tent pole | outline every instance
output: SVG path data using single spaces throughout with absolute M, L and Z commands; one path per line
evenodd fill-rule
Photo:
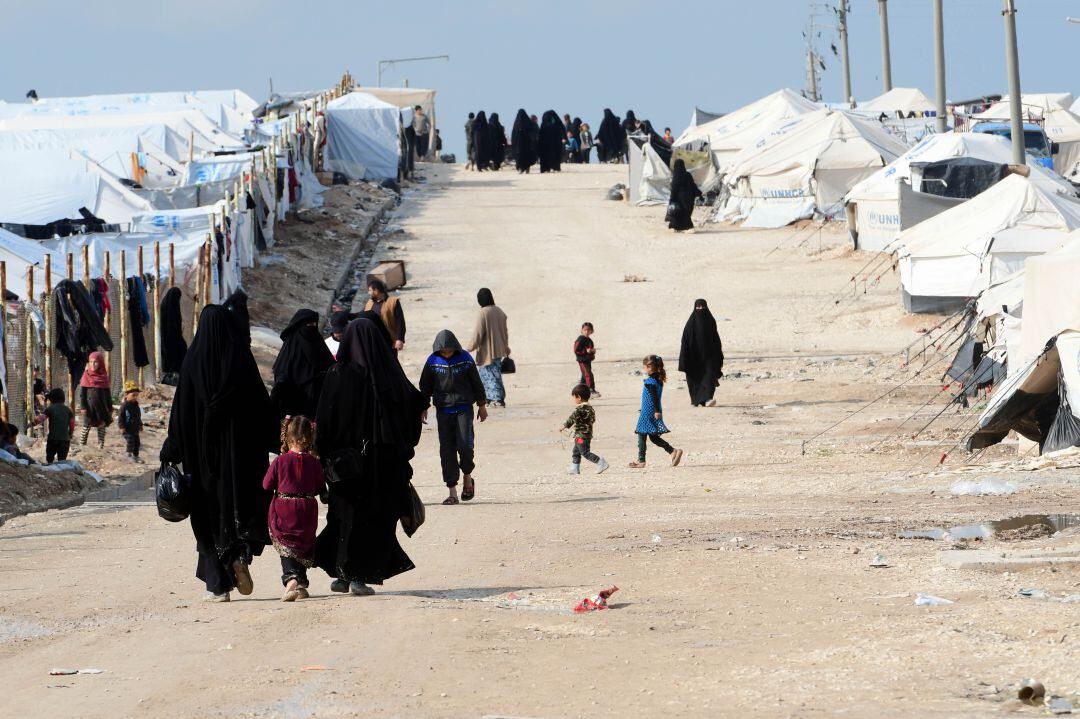
M 160 306 L 161 296 L 160 290 L 162 277 L 161 268 L 161 260 L 160 241 L 155 241 L 154 250 L 154 265 L 153 316 L 155 363 L 155 383 L 160 382 L 161 376 L 161 363 L 162 359 L 161 350 Z
M 127 349 L 128 325 L 127 290 L 126 250 L 122 250 L 119 259 L 119 282 L 120 290 L 119 294 L 120 316 L 120 354 L 121 376 L 121 387 L 128 381 Z
M 52 362 L 53 341 L 52 330 L 52 323 L 49 310 L 52 291 L 51 260 L 51 254 L 46 254 L 44 260 L 45 298 L 43 304 L 45 327 L 44 376 L 47 389 L 51 390 L 53 385 Z

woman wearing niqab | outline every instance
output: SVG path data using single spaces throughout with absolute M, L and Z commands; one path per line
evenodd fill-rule
M 607 107 L 604 111 L 602 120 L 596 134 L 598 161 L 602 163 L 618 161 L 625 138 L 625 133 L 621 127 L 619 118 Z
M 683 159 L 676 159 L 672 171 L 671 188 L 668 208 L 665 219 L 667 220 L 669 228 L 678 232 L 688 230 L 694 227 L 691 217 L 696 198 L 702 195 L 700 190 L 687 170 Z
M 273 366 L 274 383 L 270 395 L 277 408 L 279 420 L 289 416 L 304 415 L 310 419 L 314 418 L 325 375 L 335 360 L 317 328 L 319 316 L 314 310 L 302 309 L 296 312 L 287 327 L 281 332 L 282 346 Z
M 628 163 L 629 159 L 628 152 L 629 148 L 629 140 L 627 136 L 638 132 L 640 123 L 638 121 L 633 110 L 628 110 L 621 126 L 623 133 L 621 139 L 621 154 Z
M 392 349 L 385 331 L 367 317 L 359 317 L 350 324 L 340 344 L 337 361 L 327 374 L 316 414 L 317 429 L 315 450 L 323 459 L 350 448 L 361 454 L 362 473 L 359 477 L 330 484 L 326 526 L 317 538 L 315 563 L 335 579 L 330 589 L 362 596 L 374 593 L 368 584 L 382 584 L 385 580 L 415 568 L 413 563 L 397 541 L 396 530 L 398 519 L 409 512 L 408 486 L 412 476 L 411 460 L 421 432 L 421 413 L 425 405 L 418 390 L 408 380 Z
M 505 130 L 499 119 L 498 113 L 492 113 L 489 122 L 492 147 L 492 155 L 491 162 L 494 170 L 499 170 L 506 157 L 507 140 Z
M 228 601 L 232 588 L 249 595 L 252 589 L 248 566 L 270 541 L 267 520 L 271 495 L 262 489 L 262 479 L 268 467 L 268 453 L 280 449 L 279 425 L 238 315 L 212 303 L 202 310 L 196 332 L 183 363 L 172 406 L 168 434 L 160 453 L 162 462 L 182 463 L 184 472 L 192 477 L 192 502 L 190 521 L 198 554 L 196 576 L 205 582 L 209 600 Z
M 477 171 L 484 171 L 491 167 L 493 155 L 492 133 L 485 112 L 479 111 L 474 121 L 472 129 L 474 149 L 474 160 Z
M 696 299 L 694 306 L 694 310 L 685 325 L 682 337 L 678 369 L 685 373 L 688 389 L 693 406 L 712 406 L 716 403 L 713 398 L 719 379 L 723 374 L 724 357 L 715 319 L 709 309 L 705 299 Z
M 553 110 L 549 110 L 544 113 L 541 120 L 539 139 L 539 156 L 541 173 L 552 171 L 561 171 L 561 163 L 563 152 L 566 128 Z
M 519 173 L 528 173 L 531 167 L 536 163 L 538 158 L 534 124 L 524 109 L 519 109 L 512 130 L 511 139 L 512 151 L 515 158 L 515 166 Z

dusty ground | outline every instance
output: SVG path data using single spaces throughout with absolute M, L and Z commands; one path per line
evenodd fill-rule
M 869 258 L 847 252 L 843 235 L 801 231 L 749 232 L 713 225 L 694 235 L 674 236 L 661 226 L 662 208 L 641 209 L 603 200 L 621 170 L 594 166 L 546 176 L 431 169 L 425 189 L 409 195 L 393 220 L 407 230 L 394 253 L 409 262 L 410 284 L 402 296 L 410 330 L 403 363 L 414 378 L 435 332 L 446 326 L 468 336 L 476 314 L 475 289 L 488 285 L 507 314 L 519 373 L 508 379 L 508 404 L 479 429 L 478 499 L 470 505 L 442 508 L 435 433 L 425 432 L 416 463 L 416 486 L 429 505 L 428 524 L 405 545 L 419 568 L 388 583 L 373 599 L 327 596 L 327 580 L 316 571 L 312 601 L 281 605 L 277 561 L 271 552 L 256 563 L 254 597 L 228 604 L 202 605 L 189 529 L 160 521 L 149 503 L 103 504 L 15 519 L 0 529 L 0 666 L 6 679 L 5 714 L 16 716 L 111 717 L 581 716 L 980 717 L 1006 709 L 1039 714 L 1008 702 L 1020 678 L 1038 676 L 1053 693 L 1080 691 L 1075 611 L 1068 604 L 1018 597 L 1020 588 L 1039 587 L 1055 595 L 1080 593 L 1080 572 L 1067 568 L 1006 574 L 945 569 L 936 552 L 968 542 L 897 539 L 899 530 L 938 528 L 1023 514 L 1073 511 L 1080 496 L 1075 469 L 1023 473 L 1003 448 L 972 459 L 950 449 L 973 415 L 949 413 L 930 431 L 906 440 L 941 407 L 931 403 L 892 440 L 898 424 L 941 388 L 934 368 L 811 444 L 802 442 L 910 376 L 892 354 L 937 320 L 902 316 L 892 274 L 833 309 L 833 300 Z M 635 374 L 641 355 L 657 351 L 674 364 L 681 327 L 696 297 L 706 297 L 720 321 L 728 362 L 715 409 L 691 409 L 675 371 L 664 401 L 672 441 L 688 451 L 682 467 L 671 469 L 654 451 L 647 471 L 628 470 L 641 378 Z M 570 409 L 569 390 L 577 377 L 569 348 L 583 319 L 596 324 L 599 423 L 594 448 L 613 462 L 609 473 L 566 476 L 570 443 L 554 430 Z M 1020 490 L 1007 497 L 955 497 L 951 483 L 989 475 L 1008 477 Z M 620 587 L 610 611 L 574 616 L 572 604 L 612 583 Z M 988 544 L 1032 548 L 1077 541 L 1071 529 L 1062 535 Z M 943 608 L 914 606 L 918 591 L 956 600 Z M 49 676 L 54 667 L 103 668 L 102 675 Z M 890 567 L 869 567 L 878 552 Z

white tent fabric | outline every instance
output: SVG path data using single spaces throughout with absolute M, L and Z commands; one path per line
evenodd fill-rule
M 709 152 L 713 161 L 712 172 L 701 176 L 695 175 L 695 180 L 704 191 L 713 188 L 735 155 L 754 143 L 779 122 L 818 110 L 819 106 L 791 90 L 785 88 L 716 119 L 700 125 L 688 127 L 675 141 L 673 148 Z
M 767 228 L 780 227 L 815 214 L 834 216 L 842 209 L 842 199 L 852 186 L 904 153 L 906 148 L 877 124 L 843 111 L 823 109 L 801 115 L 775 127 L 752 146 L 733 157 L 723 180 L 727 197 L 716 218 L 722 220 L 745 219 L 745 226 Z
M 150 204 L 126 188 L 96 172 L 80 170 L 79 163 L 72 161 L 65 170 L 51 171 L 47 168 L 23 168 L 16 172 L 4 171 L 11 166 L 0 159 L 0 222 L 34 225 L 41 225 L 63 219 L 77 219 L 81 217 L 79 210 L 84 208 L 108 223 L 122 224 L 130 222 L 133 215 L 150 210 Z
M 412 123 L 412 108 L 419 105 L 427 116 L 431 125 L 429 140 L 433 149 L 435 133 L 437 128 L 435 99 L 436 95 L 436 90 L 417 88 L 409 88 L 357 87 L 356 91 L 368 94 L 378 99 L 395 106 L 402 110 L 410 110 L 405 122 Z
M 1080 227 L 1080 200 L 1049 192 L 1027 178 L 1011 175 L 976 197 L 902 232 L 896 240 L 903 290 L 913 297 L 974 297 L 995 283 L 1007 278 L 1022 267 L 1026 258 L 1051 251 L 1065 244 L 1068 232 Z
M 665 204 L 670 200 L 671 170 L 652 147 L 650 143 L 646 141 L 640 148 L 641 162 L 640 178 L 637 183 L 637 188 L 635 204 L 639 206 Z M 634 152 L 634 144 L 631 142 L 631 151 Z
M 400 130 L 400 112 L 397 107 L 365 93 L 353 92 L 329 102 L 326 108 L 327 128 L 327 144 L 325 154 L 326 167 L 331 170 L 341 172 L 353 180 L 365 179 L 374 180 L 397 177 L 399 154 L 398 134 Z
M 859 249 L 877 251 L 889 247 L 900 231 L 898 182 L 912 183 L 911 163 L 935 162 L 952 158 L 971 157 L 1001 164 L 1011 164 L 1011 143 L 1005 138 L 983 133 L 949 133 L 931 135 L 890 163 L 854 186 L 843 199 L 847 206 L 855 205 L 853 232 L 857 232 Z M 1062 192 L 1073 194 L 1072 186 L 1061 177 L 1043 167 L 1029 155 L 1027 162 L 1033 182 L 1051 192 Z
M 883 113 L 895 115 L 896 112 L 902 112 L 905 116 L 909 113 L 934 113 L 936 106 L 922 91 L 916 88 L 902 88 L 896 87 L 869 101 L 858 105 L 857 110 L 867 113 Z

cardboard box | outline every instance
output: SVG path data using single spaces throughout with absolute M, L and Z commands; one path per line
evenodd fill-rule
M 368 281 L 374 279 L 378 279 L 384 282 L 389 292 L 406 285 L 407 280 L 405 266 L 405 262 L 400 260 L 381 260 L 377 266 L 368 274 Z

